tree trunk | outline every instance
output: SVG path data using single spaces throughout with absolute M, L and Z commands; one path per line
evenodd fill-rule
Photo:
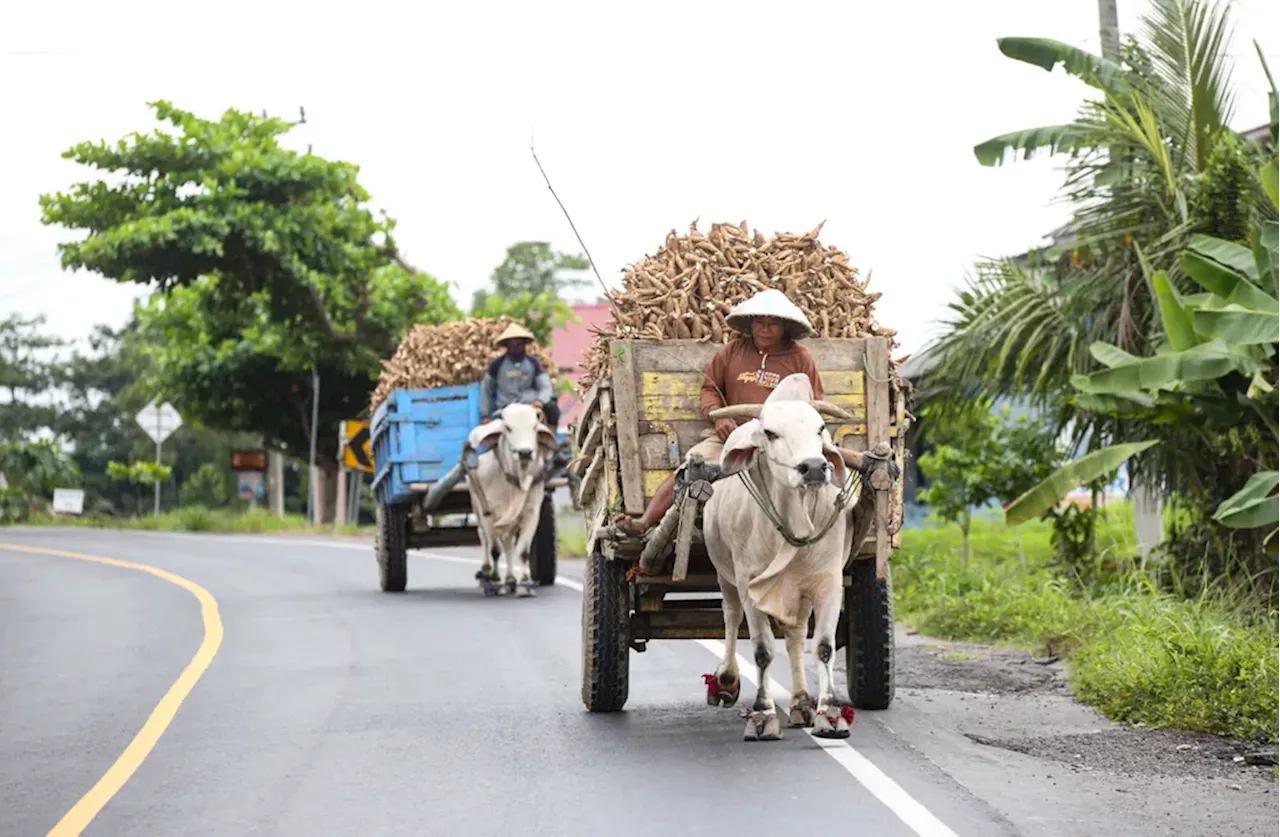
M 285 513 L 284 494 L 284 473 L 285 457 L 282 452 L 274 450 L 268 450 L 268 498 L 270 511 L 277 516 L 283 517 Z
M 967 566 L 969 558 L 969 537 L 971 522 L 971 516 L 966 512 L 962 518 L 960 523 L 962 530 L 962 565 Z
M 331 525 L 335 522 L 337 494 L 337 473 L 338 467 L 336 463 L 318 463 L 314 473 L 313 495 L 316 523 L 320 525 Z

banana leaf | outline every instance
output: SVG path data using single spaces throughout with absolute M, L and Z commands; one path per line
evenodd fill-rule
M 1013 151 L 1015 159 L 1018 151 L 1022 151 L 1023 159 L 1031 159 L 1038 150 L 1047 149 L 1052 154 L 1085 146 L 1089 143 L 1085 132 L 1076 124 L 1065 124 L 1028 129 L 997 136 L 974 147 L 975 156 L 983 166 L 997 166 L 1004 162 L 1006 152 Z
M 1185 251 L 1181 253 L 1181 262 L 1188 275 L 1203 287 L 1226 300 L 1256 310 L 1269 312 L 1273 311 L 1280 312 L 1280 302 L 1249 282 L 1242 274 L 1196 252 Z
M 1259 275 L 1253 252 L 1248 247 L 1216 237 L 1199 234 L 1193 234 L 1187 248 L 1240 273 L 1255 284 L 1259 281 Z
M 1250 385 L 1246 393 L 1247 399 L 1256 399 L 1275 391 L 1273 386 L 1267 381 L 1264 373 L 1260 371 L 1255 373 L 1251 380 Z
M 1280 247 L 1280 236 L 1275 222 L 1267 222 L 1254 230 L 1251 236 L 1251 248 L 1260 271 L 1260 284 L 1264 291 L 1274 296 L 1278 294 L 1278 258 L 1277 251 Z
M 1155 292 L 1162 321 L 1170 346 L 1176 351 L 1185 351 L 1203 342 L 1197 334 L 1193 323 L 1192 314 L 1185 308 L 1176 291 L 1169 282 L 1166 272 L 1162 270 L 1156 272 L 1152 277 L 1152 285 Z
M 1248 358 L 1232 352 L 1222 340 L 1214 340 L 1185 351 L 1162 354 L 1140 359 L 1135 362 L 1090 374 L 1075 384 L 1079 390 L 1092 394 L 1112 394 L 1137 390 L 1154 390 L 1169 389 L 1182 384 L 1215 380 L 1233 371 L 1247 371 L 1252 373 L 1256 364 Z
M 1247 310 L 1237 306 L 1222 310 L 1200 310 L 1193 312 L 1195 330 L 1206 337 L 1220 339 L 1232 344 L 1249 345 L 1280 343 L 1280 314 Z
M 1141 393 L 1127 393 L 1111 395 L 1100 395 L 1081 392 L 1071 396 L 1070 402 L 1080 409 L 1105 415 L 1120 417 L 1134 417 L 1147 415 L 1151 409 L 1155 407 L 1155 400 Z M 1073 383 L 1075 378 L 1084 376 L 1073 376 Z
M 1276 525 L 1280 520 L 1280 504 L 1277 497 L 1271 494 L 1280 484 L 1280 471 L 1265 471 L 1254 475 L 1241 490 L 1226 500 L 1219 506 L 1214 515 L 1214 520 L 1231 528 L 1253 528 L 1270 525 Z
M 1120 65 L 1108 59 L 1071 45 L 1053 39 L 1026 37 L 998 38 L 997 43 L 1002 53 L 1011 58 L 1040 67 L 1050 72 L 1061 63 L 1065 72 L 1100 90 L 1116 93 L 1129 93 L 1134 89 L 1128 72 Z
M 1109 368 L 1112 368 L 1141 360 L 1138 356 L 1133 355 L 1113 345 L 1100 341 L 1096 341 L 1089 347 L 1090 354 L 1100 363 Z
M 1078 486 L 1105 477 L 1133 456 L 1157 444 L 1157 439 L 1143 442 L 1120 444 L 1095 451 L 1058 469 L 1045 480 L 1022 495 L 1006 509 L 1006 524 L 1015 526 L 1034 518 L 1055 507 L 1062 498 Z
M 1278 181 L 1278 175 L 1280 172 L 1276 158 L 1272 158 L 1262 169 L 1261 176 L 1264 189 L 1274 206 L 1280 204 L 1280 199 Z

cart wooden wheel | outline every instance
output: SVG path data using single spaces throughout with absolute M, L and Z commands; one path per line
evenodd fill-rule
M 379 571 L 380 588 L 384 592 L 404 592 L 407 581 L 406 527 L 407 516 L 406 509 L 402 505 L 378 503 L 376 510 L 376 542 L 375 549 Z
M 859 559 L 852 562 L 852 585 L 844 591 L 846 669 L 850 702 L 858 709 L 880 710 L 888 708 L 894 698 L 894 633 L 891 576 L 887 573 L 884 581 L 875 579 L 875 559 Z
M 582 699 L 588 710 L 594 712 L 616 712 L 622 709 L 628 697 L 630 640 L 629 636 L 630 598 L 625 563 L 606 559 L 598 547 L 587 561 L 582 600 Z
M 556 521 L 553 494 L 547 491 L 544 496 L 540 513 L 539 525 L 534 538 L 532 553 L 533 564 L 532 571 L 534 580 L 541 586 L 554 586 L 557 574 L 557 553 L 558 549 Z

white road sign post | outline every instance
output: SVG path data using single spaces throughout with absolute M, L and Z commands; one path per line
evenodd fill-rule
M 162 443 L 183 424 L 181 418 L 175 407 L 167 403 L 158 405 L 154 399 L 136 415 L 135 419 L 156 444 L 156 463 L 160 465 L 161 459 Z M 160 508 L 160 480 L 154 482 L 154 514 L 158 517 Z

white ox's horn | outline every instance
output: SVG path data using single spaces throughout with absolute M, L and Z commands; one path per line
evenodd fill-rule
M 821 414 L 845 420 L 851 420 L 853 416 L 839 406 L 823 400 L 813 400 L 809 402 L 815 410 Z
M 713 421 L 721 419 L 755 419 L 759 417 L 763 404 L 742 404 L 719 408 L 709 412 L 709 416 Z
M 759 418 L 763 405 L 757 404 L 744 404 L 719 408 L 710 412 L 709 416 L 713 421 L 724 418 L 731 419 L 739 419 L 743 418 L 752 419 Z M 843 420 L 850 420 L 854 417 L 839 406 L 823 400 L 813 400 L 808 402 L 820 414 L 837 418 Z

